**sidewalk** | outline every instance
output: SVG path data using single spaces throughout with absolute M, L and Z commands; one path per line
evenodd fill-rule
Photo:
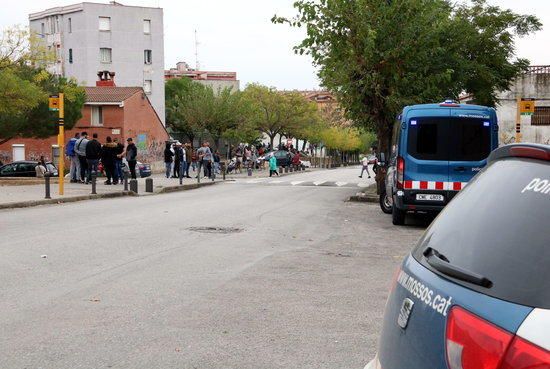
M 124 190 L 124 185 L 104 185 L 105 178 L 101 177 L 97 179 L 96 195 L 91 194 L 91 185 L 69 183 L 65 182 L 63 196 L 59 196 L 59 187 L 57 183 L 52 183 L 50 187 L 51 199 L 45 199 L 45 187 L 43 179 L 40 184 L 24 185 L 3 185 L 0 180 L 0 209 L 8 209 L 87 200 L 94 199 L 109 198 L 127 196 L 146 196 L 177 191 L 188 190 L 223 182 L 223 178 L 221 174 L 216 176 L 215 181 L 201 177 L 200 185 L 195 177 L 196 172 L 189 173 L 193 178 L 184 178 L 182 187 L 179 184 L 179 179 L 173 178 L 168 179 L 159 174 L 155 174 L 151 177 L 153 180 L 153 193 L 149 193 L 145 192 L 145 178 L 138 178 L 138 194 Z M 231 174 L 226 176 L 226 181 L 229 181 L 241 178 L 261 178 L 270 176 L 268 170 L 261 171 L 253 171 L 252 177 L 248 177 L 246 170 L 239 174 Z M 304 171 L 284 174 L 285 175 L 304 173 Z

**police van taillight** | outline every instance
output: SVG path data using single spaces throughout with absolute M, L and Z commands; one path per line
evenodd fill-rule
M 522 338 L 500 328 L 460 307 L 454 306 L 450 312 L 447 324 L 446 341 L 446 353 L 449 369 L 519 369 L 550 368 L 550 352 Z
M 396 165 L 397 171 L 397 188 L 399 189 L 403 189 L 404 177 L 405 163 L 403 158 L 398 156 Z

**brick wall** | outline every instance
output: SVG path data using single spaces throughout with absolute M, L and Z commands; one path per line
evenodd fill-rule
M 73 129 L 65 132 L 65 138 L 66 142 L 78 132 L 86 131 L 90 137 L 97 132 L 99 141 L 104 143 L 107 136 L 118 138 L 120 142 L 125 143 L 126 138 L 132 137 L 139 149 L 138 160 L 150 163 L 162 160 L 162 154 L 164 143 L 169 137 L 165 129 L 148 100 L 142 93 L 137 93 L 124 102 L 124 108 L 117 105 L 109 105 L 103 106 L 103 127 L 91 127 L 91 113 L 92 107 L 88 105 L 84 106 L 82 112 L 83 116 L 77 123 Z M 25 155 L 27 160 L 37 159 L 42 155 L 48 160 L 52 160 L 52 145 L 57 145 L 57 135 L 46 139 L 13 139 L 0 146 L 0 161 L 7 163 L 12 161 L 12 144 L 25 144 Z

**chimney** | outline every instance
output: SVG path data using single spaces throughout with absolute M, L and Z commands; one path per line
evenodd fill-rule
M 105 71 L 98 71 L 97 75 L 99 79 L 100 80 L 96 81 L 96 87 L 116 87 L 114 80 L 115 74 L 115 72 Z

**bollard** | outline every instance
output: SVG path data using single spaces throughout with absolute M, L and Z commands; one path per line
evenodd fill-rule
M 46 173 L 44 177 L 45 179 L 45 199 L 51 199 L 50 188 L 50 177 L 49 173 Z
M 289 170 L 288 166 L 285 166 L 284 168 L 284 172 L 287 173 L 289 172 Z
M 153 193 L 153 179 L 151 178 L 146 178 L 145 183 L 145 192 L 152 193 Z
M 124 174 L 124 191 L 128 191 L 128 177 L 129 175 L 126 171 Z
M 138 183 L 137 179 L 131 179 L 129 183 L 130 187 L 130 191 L 131 191 L 137 194 L 138 192 Z
M 96 191 L 97 179 L 97 174 L 94 170 L 91 175 L 91 186 L 92 192 L 90 193 L 94 195 L 98 193 Z
M 284 168 L 282 167 L 278 167 L 278 171 L 279 169 L 278 173 L 280 174 L 284 172 Z
M 252 168 L 248 167 L 247 169 L 247 173 L 250 178 L 252 175 Z
M 291 174 L 294 170 L 293 166 L 290 166 L 289 171 Z

